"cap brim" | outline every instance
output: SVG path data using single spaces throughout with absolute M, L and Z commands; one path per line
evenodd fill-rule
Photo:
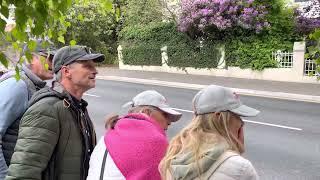
M 241 106 L 232 110 L 229 110 L 232 112 L 240 116 L 247 117 L 252 117 L 257 116 L 260 112 L 259 110 L 249 107 L 245 105 L 241 105 Z
M 50 56 L 54 56 L 56 52 L 56 50 L 52 50 L 50 51 L 41 51 L 37 52 L 39 55 L 47 57 L 45 56 L 48 56 L 49 53 Z
M 122 105 L 122 108 L 128 108 L 133 106 L 133 102 L 131 101 L 128 102 Z
M 182 114 L 176 111 L 169 107 L 165 107 L 167 108 L 158 108 L 161 110 L 165 112 L 169 115 L 169 119 L 171 122 L 175 122 L 179 120 L 181 118 Z
M 81 57 L 76 60 L 93 60 L 95 62 L 102 62 L 106 59 L 105 58 L 104 54 L 88 54 L 86 55 Z

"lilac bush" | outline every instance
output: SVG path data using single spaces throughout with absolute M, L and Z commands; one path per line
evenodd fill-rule
M 309 2 L 302 5 L 297 9 L 295 10 L 296 24 L 296 30 L 299 34 L 306 35 L 310 34 L 311 33 L 316 29 L 320 28 L 320 4 L 319 0 L 312 0 L 314 1 L 309 1 Z
M 296 19 L 296 30 L 299 34 L 304 35 L 308 35 L 313 32 L 315 30 L 320 28 L 320 18 L 310 18 L 302 16 L 298 16 Z
M 215 28 L 219 30 L 226 30 L 235 27 L 241 27 L 245 29 L 256 30 L 254 31 L 259 32 L 265 28 L 270 26 L 265 17 L 268 13 L 265 6 L 255 4 L 254 0 L 182 0 L 181 5 L 181 12 L 179 20 L 179 31 L 186 32 L 192 29 L 205 33 L 208 28 Z

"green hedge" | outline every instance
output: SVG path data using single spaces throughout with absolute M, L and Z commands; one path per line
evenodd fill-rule
M 266 68 L 273 68 L 277 67 L 277 62 L 272 59 L 272 53 L 278 50 L 285 51 L 293 51 L 293 42 L 287 41 L 280 38 L 276 38 L 272 36 L 267 36 L 259 37 L 257 36 L 247 37 L 248 38 L 239 37 L 231 40 L 226 43 L 226 60 L 227 66 L 237 66 L 241 68 L 249 68 L 255 70 L 262 70 Z
M 175 23 L 150 23 L 149 25 L 141 26 L 126 27 L 120 34 L 120 43 L 124 45 L 124 63 L 134 65 L 161 65 L 161 53 L 160 48 L 164 46 L 168 46 L 168 65 L 176 67 L 213 68 L 217 67 L 221 54 L 218 49 L 221 45 L 225 45 L 225 58 L 227 66 L 237 66 L 241 68 L 249 68 L 255 70 L 262 70 L 266 68 L 272 68 L 277 67 L 277 62 L 272 59 L 272 53 L 278 50 L 285 51 L 292 51 L 294 41 L 301 40 L 293 32 L 289 33 L 288 27 L 292 27 L 292 24 L 286 24 L 289 18 L 284 15 L 282 19 L 278 20 L 274 24 L 273 28 L 260 34 L 256 34 L 251 32 L 236 30 L 232 32 L 215 32 L 212 37 L 207 37 L 204 42 L 201 48 L 198 39 L 192 39 L 185 34 L 178 31 Z M 278 30 L 282 28 L 284 32 Z M 289 12 L 286 16 L 290 16 Z
M 184 68 L 184 67 L 207 68 L 212 68 L 216 67 L 221 55 L 217 49 L 215 44 L 211 42 L 205 43 L 201 49 L 199 46 L 199 41 L 193 40 L 184 34 L 177 31 L 177 26 L 173 23 L 166 23 L 162 22 L 160 23 L 151 23 L 147 26 L 141 27 L 137 26 L 129 28 L 124 28 L 120 35 L 121 39 L 121 43 L 124 47 L 123 53 L 124 63 L 132 65 L 161 65 L 161 47 L 166 46 L 168 47 L 168 65 L 171 66 Z
M 140 43 L 139 44 L 135 44 L 132 46 L 124 46 L 123 51 L 123 60 L 124 64 L 133 65 L 148 65 L 161 66 L 161 54 L 160 47 L 156 46 L 152 46 L 152 44 L 148 44 Z
M 201 48 L 195 43 L 191 44 L 185 43 L 180 43 L 175 46 L 169 46 L 168 49 L 168 54 L 169 58 L 168 63 L 169 66 L 180 67 L 184 67 L 205 68 L 216 68 L 218 64 L 221 54 L 215 45 L 210 44 L 206 44 Z

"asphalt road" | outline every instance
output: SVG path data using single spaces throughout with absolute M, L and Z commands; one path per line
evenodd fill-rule
M 246 153 L 243 155 L 250 160 L 256 168 L 261 180 L 320 180 L 320 104 L 291 101 L 257 97 L 241 96 L 242 101 L 246 104 L 262 111 L 259 116 L 254 118 L 246 119 L 245 131 Z M 138 93 L 144 90 L 151 89 L 155 89 L 164 95 L 173 107 L 185 110 L 182 119 L 178 122 L 171 125 L 168 131 L 169 138 L 171 138 L 191 120 L 192 115 L 189 111 L 191 110 L 191 100 L 197 91 L 191 90 L 165 87 L 144 85 L 111 81 L 97 80 L 97 87 L 89 91 L 85 98 L 89 103 L 89 112 L 96 128 L 98 138 L 102 136 L 104 132 L 104 123 L 105 117 L 111 113 L 121 114 L 125 113 L 126 109 L 121 109 L 122 105 Z

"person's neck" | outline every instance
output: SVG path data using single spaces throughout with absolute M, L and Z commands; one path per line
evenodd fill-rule
M 75 85 L 70 83 L 71 82 L 63 81 L 63 79 L 60 83 L 64 88 L 67 92 L 68 92 L 74 97 L 78 100 L 80 101 L 81 100 L 84 93 L 83 89 L 82 89 L 79 87 Z

